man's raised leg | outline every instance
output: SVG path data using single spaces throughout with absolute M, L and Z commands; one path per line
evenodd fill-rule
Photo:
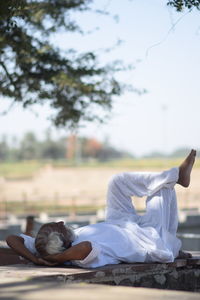
M 191 173 L 195 160 L 196 155 L 196 151 L 195 150 L 191 150 L 190 154 L 189 154 L 180 166 L 179 169 L 179 180 L 178 178 L 177 184 L 179 184 L 184 187 L 188 187 L 190 183 L 190 177 Z M 189 253 L 181 250 L 179 252 L 179 256 L 176 258 L 189 258 L 193 256 Z

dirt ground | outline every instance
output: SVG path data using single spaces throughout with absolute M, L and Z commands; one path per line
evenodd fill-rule
M 5 180 L 4 178 L 0 178 L 0 203 L 7 203 L 11 201 L 25 202 L 46 203 L 55 203 L 58 205 L 80 206 L 84 205 L 101 206 L 105 204 L 107 184 L 111 176 L 119 172 L 126 171 L 130 171 L 130 169 L 110 168 L 78 168 L 54 169 L 49 165 L 38 172 L 32 179 L 14 180 Z M 190 187 L 186 189 L 179 186 L 176 187 L 179 206 L 180 209 L 187 208 L 196 208 L 200 209 L 200 186 L 199 182 L 200 176 L 200 168 L 193 169 L 191 184 Z M 144 209 L 145 205 L 144 199 L 135 199 L 134 203 L 137 209 Z

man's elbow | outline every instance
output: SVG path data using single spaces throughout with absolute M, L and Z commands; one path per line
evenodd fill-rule
M 10 236 L 6 237 L 6 241 L 8 245 L 9 247 L 10 245 L 10 243 L 11 245 L 14 239 L 15 239 L 15 235 L 8 235 Z
M 15 235 L 9 235 L 6 239 L 6 241 L 8 245 L 8 246 L 12 246 L 14 242 L 18 241 L 23 242 L 23 238 L 20 237 Z
M 87 241 L 84 241 L 82 244 L 81 258 L 80 259 L 82 260 L 86 258 L 92 250 L 92 246 L 91 242 Z

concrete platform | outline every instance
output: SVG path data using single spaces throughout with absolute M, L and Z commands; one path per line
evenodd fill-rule
M 60 267 L 50 267 L 36 266 L 30 263 L 26 264 L 19 264 L 4 266 L 0 266 L 0 281 L 1 285 L 9 285 L 11 286 L 17 282 L 32 284 L 48 284 L 52 285 L 77 283 L 94 283 L 110 285 L 115 285 L 141 287 L 147 287 L 165 289 L 193 291 L 200 291 L 200 253 L 193 253 L 193 258 L 187 259 L 179 259 L 172 263 L 164 264 L 154 263 L 149 264 L 145 263 L 130 264 L 108 265 L 100 268 L 92 269 L 83 269 L 79 268 L 62 266 Z

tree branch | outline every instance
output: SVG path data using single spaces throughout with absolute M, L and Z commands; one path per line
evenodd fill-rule
M 13 80 L 11 75 L 9 73 L 5 65 L 1 60 L 0 63 L 0 64 L 4 70 L 11 83 L 14 87 L 15 89 L 16 87 L 16 86 Z

